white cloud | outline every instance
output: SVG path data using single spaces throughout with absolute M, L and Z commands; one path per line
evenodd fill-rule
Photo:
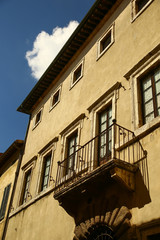
M 31 51 L 27 51 L 25 56 L 28 62 L 29 67 L 31 68 L 32 76 L 37 79 L 39 79 L 58 53 L 70 36 L 78 25 L 78 21 L 71 21 L 68 25 L 68 26 L 62 28 L 58 27 L 54 28 L 51 35 L 44 31 L 38 34 L 33 44 L 33 48 Z

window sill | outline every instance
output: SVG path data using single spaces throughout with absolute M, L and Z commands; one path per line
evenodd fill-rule
M 57 105 L 60 101 L 59 99 L 54 105 L 50 107 L 49 112 L 51 112 Z
M 83 76 L 82 74 L 73 84 L 72 82 L 69 90 L 71 90 L 80 80 Z
M 155 130 L 156 128 L 160 127 L 160 116 L 159 116 L 155 118 L 151 121 L 152 122 L 147 123 L 134 131 L 135 135 L 140 138 L 142 138 L 147 135 L 151 132 Z
M 96 60 L 97 62 L 109 49 L 113 44 L 115 42 L 113 41 L 107 46 L 109 47 L 106 47 L 100 54 L 99 52 Z
M 31 205 L 39 200 L 43 197 L 54 191 L 55 187 L 55 185 L 53 185 L 49 187 L 43 191 L 39 193 L 32 199 L 20 206 L 9 214 L 9 218 L 13 217 L 15 215 L 23 210 L 27 208 Z

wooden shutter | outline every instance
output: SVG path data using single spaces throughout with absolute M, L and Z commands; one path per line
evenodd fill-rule
M 7 205 L 9 195 L 11 184 L 10 184 L 6 187 L 5 188 L 2 201 L 0 211 L 0 220 L 2 220 L 4 218 Z

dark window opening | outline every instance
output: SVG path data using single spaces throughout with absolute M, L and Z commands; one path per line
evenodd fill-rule
M 53 95 L 52 106 L 54 106 L 59 100 L 59 94 L 60 96 L 59 90 Z
M 73 78 L 73 83 L 75 83 L 82 75 L 82 65 L 81 65 L 75 70 Z
M 40 121 L 41 117 L 41 111 L 37 113 L 39 114 L 36 115 L 35 125 Z
M 105 37 L 101 40 L 100 45 L 100 53 L 104 51 L 111 43 L 111 31 L 109 31 Z
M 156 233 L 158 234 L 154 234 L 147 237 L 147 240 L 160 240 L 160 233 Z
M 10 190 L 11 184 L 10 184 L 5 188 L 2 201 L 0 211 L 0 220 L 2 220 L 4 218 L 6 210 L 8 199 Z
M 148 0 L 137 0 L 136 3 L 136 11 L 137 13 L 150 1 Z

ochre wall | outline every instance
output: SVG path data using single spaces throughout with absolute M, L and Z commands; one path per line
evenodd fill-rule
M 31 204 L 25 207 L 18 204 L 22 183 L 22 169 L 20 172 L 14 202 L 15 212 L 11 214 L 6 240 L 14 239 L 18 240 L 39 239 L 46 239 L 60 240 L 64 239 L 71 240 L 73 237 L 73 231 L 75 226 L 73 218 L 67 214 L 63 208 L 59 206 L 57 201 L 53 197 L 53 191 L 54 183 L 50 185 L 51 192 L 46 195 L 41 197 L 36 193 L 40 162 L 40 158 L 39 151 L 49 142 L 56 137 L 59 137 L 54 154 L 52 173 L 53 178 L 56 179 L 57 162 L 62 160 L 62 143 L 60 133 L 62 131 L 81 114 L 85 113 L 86 117 L 84 119 L 81 131 L 80 142 L 82 145 L 92 138 L 92 116 L 87 109 L 90 106 L 117 82 L 121 82 L 124 88 L 120 88 L 118 92 L 116 107 L 116 115 L 117 123 L 131 130 L 135 130 L 132 120 L 133 116 L 132 93 L 132 88 L 129 81 L 123 76 L 145 56 L 159 44 L 160 34 L 160 4 L 159 0 L 154 0 L 150 5 L 135 21 L 131 22 L 131 5 L 130 1 L 124 1 L 110 18 L 101 28 L 88 44 L 86 48 L 80 53 L 61 78 L 57 80 L 56 84 L 36 108 L 32 115 L 26 143 L 25 151 L 22 162 L 22 167 L 36 155 L 34 170 L 30 187 L 30 192 L 32 196 Z M 148 153 L 147 158 L 149 182 L 149 190 L 146 186 L 146 193 L 147 199 L 139 199 L 134 195 L 135 201 L 131 210 L 132 214 L 131 224 L 139 225 L 143 223 L 159 217 L 159 211 L 160 199 L 158 196 L 158 180 L 160 164 L 159 158 L 160 132 L 159 127 L 141 140 L 144 148 Z M 97 41 L 114 21 L 115 31 L 115 42 L 102 57 L 97 60 Z M 70 90 L 71 73 L 74 68 L 84 57 L 84 73 L 82 79 Z M 57 106 L 50 111 L 50 96 L 60 84 L 62 84 L 61 99 Z M 33 120 L 35 113 L 43 106 L 42 119 L 39 125 L 33 130 Z M 137 188 L 141 191 L 140 186 L 136 185 Z

